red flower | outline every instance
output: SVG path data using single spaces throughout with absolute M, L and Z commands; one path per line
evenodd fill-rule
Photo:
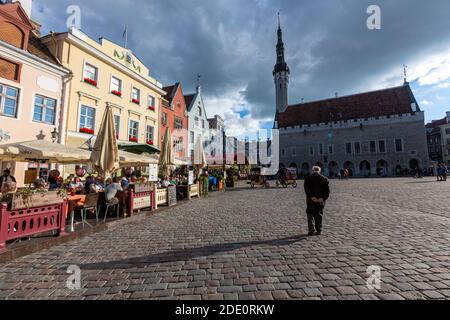
M 133 137 L 129 137 L 129 141 L 132 142 L 133 142 L 137 143 L 138 141 L 138 139 Z
M 95 131 L 92 129 L 86 128 L 82 128 L 78 131 L 81 133 L 91 134 L 93 135 Z
M 153 140 L 148 140 L 147 143 L 149 145 L 153 145 L 154 144 Z
M 122 93 L 118 91 L 114 90 L 112 90 L 111 93 L 117 96 L 121 97 L 122 95 Z
M 93 80 L 89 78 L 84 78 L 84 82 L 94 86 L 97 86 L 97 81 Z
M 140 101 L 136 99 L 132 99 L 132 103 L 139 104 L 140 104 Z
M 148 106 L 148 109 L 154 111 L 157 109 L 153 106 Z

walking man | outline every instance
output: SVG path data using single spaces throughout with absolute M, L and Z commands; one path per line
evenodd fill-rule
M 325 204 L 328 199 L 330 195 L 329 180 L 321 174 L 321 168 L 316 165 L 313 169 L 313 174 L 305 179 L 304 187 L 307 198 L 307 209 L 309 236 L 313 236 L 315 234 L 320 235 L 322 231 L 322 221 L 324 212 Z

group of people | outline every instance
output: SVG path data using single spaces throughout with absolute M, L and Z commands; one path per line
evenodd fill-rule
M 11 175 L 11 171 L 8 169 L 3 170 L 3 174 L 0 178 L 0 194 L 15 192 L 17 188 L 17 183 L 15 177 Z
M 436 171 L 437 181 L 447 181 L 447 178 L 449 171 L 448 167 L 444 164 L 440 164 L 436 167 Z

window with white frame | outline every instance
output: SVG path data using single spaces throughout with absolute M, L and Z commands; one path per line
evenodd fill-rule
M 95 129 L 95 114 L 96 112 L 94 108 L 83 105 L 82 105 L 80 109 L 80 121 L 79 128 L 80 130 L 85 129 L 91 130 L 94 131 Z
M 111 92 L 117 94 L 117 93 L 121 94 L 122 92 L 122 80 L 119 79 L 119 78 L 112 76 L 111 79 Z
M 138 140 L 139 134 L 139 122 L 132 120 L 130 120 L 129 123 L 129 139 Z
M 156 100 L 153 96 L 149 95 L 148 98 L 148 107 L 152 107 L 155 108 L 156 106 Z
M 328 148 L 328 154 L 330 155 L 334 155 L 334 146 L 333 145 L 329 145 Z
M 147 125 L 146 128 L 146 137 L 147 143 L 153 143 L 154 141 L 154 127 L 150 125 Z
M 323 148 L 323 144 L 319 144 L 318 151 L 319 149 L 319 155 L 323 155 L 324 151 Z
M 114 115 L 114 123 L 116 134 L 116 138 L 119 139 L 120 133 L 120 127 L 121 117 L 118 115 Z
M 132 89 L 132 98 L 133 102 L 137 103 L 140 102 L 140 90 L 134 87 Z
M 370 141 L 369 143 L 369 147 L 370 153 L 375 153 L 377 152 L 376 141 Z
M 351 155 L 353 152 L 352 147 L 352 143 L 346 143 L 345 146 L 346 153 L 347 155 Z
M 89 79 L 89 80 L 97 82 L 98 80 L 98 68 L 89 63 L 85 63 L 84 70 L 84 79 Z
M 1 84 L 0 85 L 0 115 L 2 115 L 10 117 L 17 117 L 18 103 L 19 93 L 19 89 Z
M 179 130 L 183 129 L 183 120 L 179 118 L 175 118 L 174 121 L 174 126 L 175 130 L 179 129 Z
M 379 140 L 378 143 L 379 153 L 386 153 L 386 141 L 384 140 Z
M 56 124 L 55 123 L 56 107 L 56 100 L 39 95 L 35 96 L 34 108 L 33 121 L 40 122 L 52 125 Z
M 403 150 L 403 140 L 401 139 L 395 139 L 395 146 L 396 152 L 403 152 L 404 148 Z
M 163 125 L 167 125 L 168 123 L 168 117 L 167 113 L 163 112 L 162 115 L 162 123 Z
M 355 142 L 354 145 L 354 151 L 356 155 L 362 154 L 361 153 L 362 149 L 361 148 L 361 143 L 359 142 Z
M 202 116 L 202 108 L 200 107 L 198 107 L 198 115 L 201 116 Z
M 315 147 L 311 146 L 309 148 L 309 154 L 310 156 L 314 156 L 315 153 L 314 148 Z

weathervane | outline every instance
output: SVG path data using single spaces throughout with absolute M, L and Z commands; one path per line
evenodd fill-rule
M 201 76 L 200 74 L 197 74 L 197 86 L 199 87 L 200 86 L 200 82 Z
M 278 20 L 279 28 L 281 28 L 280 14 L 280 11 L 278 11 Z

